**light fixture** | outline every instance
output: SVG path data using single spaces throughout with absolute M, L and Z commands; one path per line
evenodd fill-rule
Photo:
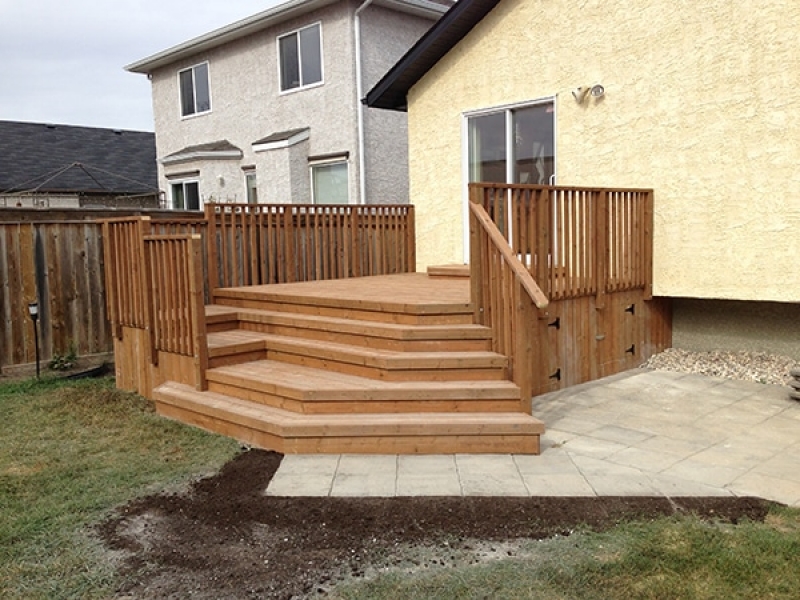
M 37 381 L 40 377 L 40 360 L 39 341 L 38 328 L 39 308 L 37 302 L 33 302 L 28 304 L 29 315 L 33 322 L 34 326 L 35 347 L 36 365 L 36 373 Z
M 578 87 L 571 92 L 576 102 L 580 104 L 585 100 L 589 91 L 589 87 Z
M 591 95 L 596 98 L 604 97 L 605 91 L 604 87 L 600 84 L 596 84 L 591 87 Z

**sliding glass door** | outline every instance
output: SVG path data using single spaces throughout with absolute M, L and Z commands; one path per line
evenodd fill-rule
M 535 184 L 553 184 L 555 175 L 554 104 L 552 100 L 543 102 L 481 113 L 467 118 L 469 182 L 489 182 Z

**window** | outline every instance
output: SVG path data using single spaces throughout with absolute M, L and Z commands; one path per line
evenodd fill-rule
M 470 182 L 489 182 L 535 184 L 547 185 L 552 183 L 555 166 L 554 119 L 554 102 L 548 101 L 536 104 L 506 109 L 468 117 L 468 158 Z
M 252 204 L 258 204 L 257 190 L 256 173 L 252 171 L 245 173 L 245 179 L 246 195 L 247 203 Z
M 179 72 L 179 81 L 181 108 L 181 116 L 187 116 L 209 112 L 211 109 L 210 89 L 209 80 L 209 68 L 208 63 L 203 63 Z
M 346 161 L 311 164 L 312 190 L 312 202 L 316 204 L 348 204 L 348 169 Z
M 185 182 L 173 183 L 171 186 L 172 208 L 178 210 L 200 210 L 199 182 L 195 181 L 183 181 Z
M 322 82 L 321 27 L 318 23 L 290 33 L 278 38 L 280 79 L 281 92 L 308 86 Z

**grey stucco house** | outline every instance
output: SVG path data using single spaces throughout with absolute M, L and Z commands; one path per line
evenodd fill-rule
M 408 200 L 406 114 L 365 108 L 360 99 L 439 17 L 453 4 L 448 0 L 292 0 L 130 64 L 126 70 L 147 75 L 151 81 L 158 162 L 159 187 L 165 191 L 169 207 L 199 210 L 207 202 L 314 203 L 402 203 Z

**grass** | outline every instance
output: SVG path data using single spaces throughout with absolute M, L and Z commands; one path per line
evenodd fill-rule
M 160 490 L 185 482 L 191 477 L 214 471 L 235 454 L 239 446 L 233 441 L 157 417 L 147 400 L 114 389 L 111 379 L 72 382 L 36 381 L 0 385 L 0 563 L 0 598 L 84 598 L 107 597 L 116 584 L 112 560 L 92 537 L 90 525 L 99 521 L 111 508 L 144 493 Z
M 746 522 L 735 526 L 708 522 L 687 516 L 624 524 L 604 533 L 581 532 L 570 537 L 522 544 L 518 557 L 469 566 L 412 573 L 390 572 L 370 580 L 338 586 L 332 596 L 349 600 L 412 599 L 439 599 L 446 600 L 499 598 L 556 599 L 767 599 L 795 599 L 800 589 L 800 570 L 797 563 L 800 552 L 800 510 L 780 508 L 772 511 L 764 523 Z

